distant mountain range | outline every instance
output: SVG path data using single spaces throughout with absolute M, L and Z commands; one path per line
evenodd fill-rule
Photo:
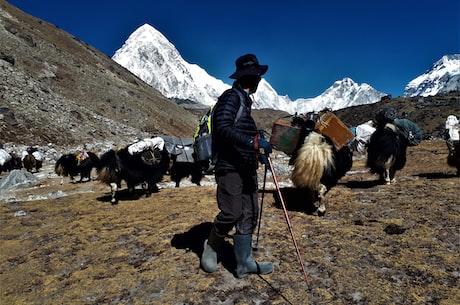
M 173 44 L 163 35 L 150 25 L 144 24 L 133 32 L 120 49 L 116 51 L 112 59 L 129 70 L 148 84 L 179 104 L 186 103 L 209 105 L 214 104 L 221 93 L 231 86 L 211 76 L 203 69 L 197 65 L 188 63 L 184 60 Z M 325 108 L 336 110 L 359 105 L 372 104 L 381 100 L 386 94 L 378 91 L 366 83 L 358 84 L 350 78 L 345 78 L 336 82 L 319 96 L 312 98 L 302 98 L 292 101 L 286 96 L 280 96 L 269 83 L 263 79 L 254 95 L 254 108 L 282 110 L 292 114 L 296 112 L 301 113 L 321 110 Z M 432 95 L 459 89 L 460 65 L 460 55 L 446 55 L 424 74 L 408 84 L 405 91 L 405 96 L 425 95 Z
M 211 76 L 203 69 L 196 65 L 187 63 L 182 57 L 172 43 L 168 41 L 166 37 L 150 25 L 144 24 L 131 34 L 121 48 L 111 58 L 169 98 L 174 100 L 178 103 L 196 103 L 206 105 L 211 105 L 215 103 L 222 92 L 231 86 Z M 320 110 L 327 107 L 333 110 L 344 108 L 353 105 L 358 105 L 378 102 L 385 94 L 378 91 L 366 84 L 359 85 L 349 78 L 336 82 L 321 95 L 314 98 L 291 100 L 286 96 L 280 96 L 264 78 L 259 85 L 258 89 L 254 96 L 255 103 L 253 108 L 260 109 L 270 109 L 281 110 L 291 113 L 297 112 L 302 113 L 314 110 Z
M 434 64 L 430 69 L 407 84 L 404 90 L 403 97 L 423 96 L 432 96 L 441 93 L 447 93 L 453 91 L 460 91 L 460 54 L 456 54 L 452 55 L 448 55 L 444 56 Z

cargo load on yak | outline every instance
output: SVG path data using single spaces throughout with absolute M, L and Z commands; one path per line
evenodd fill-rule
M 160 149 L 158 150 L 163 150 L 164 146 L 164 139 L 160 137 L 152 137 L 154 138 L 139 139 L 134 143 L 128 146 L 128 150 L 129 154 L 133 155 L 139 153 L 149 150 L 153 151 L 156 148 Z
M 22 151 L 21 156 L 21 161 L 24 161 L 24 159 L 27 155 L 31 154 L 36 160 L 40 162 L 43 161 L 44 157 L 43 153 L 37 150 L 39 149 L 35 147 L 29 147 L 24 151 Z
M 164 148 L 164 139 L 160 137 L 151 137 L 153 138 L 139 139 L 134 143 L 128 146 L 127 150 L 130 155 L 140 154 L 143 162 L 149 165 L 157 164 L 161 158 L 161 152 Z
M 321 115 L 316 125 L 315 130 L 320 133 L 328 137 L 332 142 L 337 150 L 340 150 L 344 146 L 350 143 L 354 139 L 354 135 L 349 127 L 348 127 L 336 116 L 331 112 L 328 111 Z
M 299 115 L 296 114 L 279 118 L 273 125 L 270 140 L 270 142 L 275 149 L 282 151 L 289 155 L 293 154 L 302 144 L 298 141 L 302 141 L 306 134 L 306 130 L 314 130 L 329 138 L 337 150 L 339 150 L 353 140 L 354 136 L 350 128 L 349 128 L 338 118 L 331 111 L 327 111 L 321 115 L 312 111 L 310 113 Z
M 407 146 L 415 146 L 419 145 L 422 140 L 423 135 L 421 129 L 413 122 L 407 119 L 401 119 L 397 118 L 397 111 L 391 107 L 387 107 L 382 109 L 377 113 L 375 117 L 375 121 L 377 125 L 392 124 L 396 127 L 398 134 L 402 136 L 407 142 Z
M 189 163 L 194 163 L 193 138 L 186 138 L 171 136 L 161 135 L 165 142 L 165 147 L 170 156 L 174 158 L 176 162 Z
M 209 165 L 196 160 L 194 156 L 193 142 L 193 138 L 185 138 L 173 136 L 162 136 L 165 141 L 165 148 L 169 155 L 170 163 L 168 169 L 171 181 L 175 183 L 175 187 L 179 187 L 182 179 L 189 177 L 191 177 L 191 182 L 199 186 L 204 175 L 209 170 Z
M 366 152 L 367 143 L 369 142 L 371 135 L 375 132 L 376 128 L 375 128 L 372 120 L 368 121 L 357 126 L 356 125 L 355 134 L 355 140 L 353 144 L 355 146 L 352 148 L 362 154 Z
M 398 132 L 406 139 L 409 146 L 415 146 L 419 145 L 422 140 L 423 136 L 421 129 L 413 122 L 407 119 L 394 119 L 393 124 L 398 128 Z
M 195 155 L 196 161 L 205 161 L 212 160 L 212 127 L 211 125 L 214 108 L 217 103 L 211 106 L 205 115 L 201 117 L 193 137 L 193 144 Z M 245 100 L 242 94 L 237 90 L 232 88 L 227 90 L 232 90 L 237 93 L 240 98 L 240 106 L 234 121 L 234 125 L 239 120 L 242 114 L 244 107 L 244 102 Z
M 12 156 L 5 150 L 0 148 L 0 166 L 2 166 L 6 163 L 12 159 Z
M 303 119 L 296 115 L 295 116 L 289 115 L 280 118 L 276 120 L 272 127 L 271 137 L 269 142 L 272 144 L 273 148 L 277 150 L 282 151 L 290 156 L 296 149 L 299 141 L 303 123 Z M 302 120 L 302 124 L 297 124 L 298 120 Z

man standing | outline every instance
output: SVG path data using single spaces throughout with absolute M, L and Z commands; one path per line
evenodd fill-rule
M 215 218 L 209 237 L 204 243 L 204 248 L 201 260 L 201 266 L 207 272 L 213 272 L 217 266 L 217 253 L 229 231 L 235 228 L 236 232 L 233 237 L 235 254 L 237 265 L 236 274 L 239 279 L 251 273 L 260 274 L 267 274 L 273 272 L 273 264 L 268 262 L 255 262 L 252 253 L 252 234 L 257 225 L 258 207 L 258 186 L 257 175 L 258 161 L 268 165 L 268 156 L 272 151 L 271 145 L 265 140 L 259 137 L 258 129 L 251 115 L 252 100 L 250 95 L 256 92 L 261 77 L 268 69 L 268 65 L 259 65 L 258 60 L 254 54 L 246 54 L 236 59 L 236 72 L 229 77 L 235 79 L 232 88 L 223 93 L 216 104 L 212 118 L 212 136 L 213 158 L 215 162 L 215 174 L 217 185 L 216 199 L 220 211 Z

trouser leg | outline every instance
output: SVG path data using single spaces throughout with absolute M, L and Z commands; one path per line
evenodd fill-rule
M 216 180 L 218 184 L 217 191 L 217 200 L 220 211 L 214 221 L 217 233 L 225 235 L 235 227 L 237 234 L 252 234 L 257 224 L 258 210 L 258 201 L 257 175 L 241 175 L 236 172 L 231 172 L 223 175 L 216 175 Z

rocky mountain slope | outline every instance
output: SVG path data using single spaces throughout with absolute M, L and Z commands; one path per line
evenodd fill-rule
M 348 126 L 356 126 L 374 118 L 375 113 L 379 110 L 385 107 L 392 107 L 396 109 L 399 117 L 411 120 L 417 124 L 422 130 L 424 135 L 424 139 L 437 138 L 441 138 L 444 131 L 446 118 L 450 113 L 460 117 L 460 91 L 454 91 L 449 93 L 432 96 L 420 97 L 422 96 L 404 98 L 400 97 L 396 98 L 385 97 L 380 102 L 370 105 L 363 105 L 342 109 L 335 112 L 337 116 L 343 120 Z
M 32 145 L 51 143 L 62 144 L 73 144 L 91 141 L 110 141 L 117 142 L 144 134 L 163 133 L 180 136 L 189 135 L 197 121 L 195 116 L 169 100 L 102 53 L 53 25 L 26 14 L 4 1 L 0 1 L 0 35 L 1 39 L 0 54 L 0 140 L 4 142 L 14 142 Z

